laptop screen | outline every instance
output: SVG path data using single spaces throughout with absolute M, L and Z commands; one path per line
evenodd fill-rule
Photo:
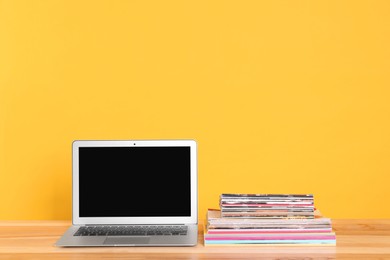
M 184 217 L 191 216 L 191 182 L 190 147 L 181 146 L 175 147 L 132 147 L 79 147 L 79 217 Z

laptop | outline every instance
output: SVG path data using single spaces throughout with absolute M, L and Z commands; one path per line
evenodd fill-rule
M 72 225 L 58 241 L 56 245 L 61 247 L 98 246 L 195 246 L 198 240 L 197 183 L 197 143 L 192 140 L 158 140 L 116 141 L 85 141 L 73 141 L 72 165 L 73 185 L 72 210 Z

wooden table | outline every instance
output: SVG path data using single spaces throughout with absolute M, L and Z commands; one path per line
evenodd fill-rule
M 0 259 L 95 259 L 99 258 L 108 259 L 295 259 L 390 259 L 390 219 L 386 220 L 334 220 L 333 224 L 337 238 L 337 246 L 318 247 L 310 246 L 290 247 L 286 246 L 216 247 L 205 247 L 203 243 L 203 236 L 200 229 L 199 238 L 199 244 L 195 247 L 134 247 L 74 248 L 59 248 L 54 246 L 55 241 L 63 234 L 70 224 L 70 221 L 0 221 Z

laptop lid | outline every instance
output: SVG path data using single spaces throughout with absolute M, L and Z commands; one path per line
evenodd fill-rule
M 74 141 L 72 157 L 73 189 L 73 224 L 77 225 L 90 224 L 196 224 L 198 216 L 197 209 L 197 146 L 194 140 L 143 140 L 127 141 Z

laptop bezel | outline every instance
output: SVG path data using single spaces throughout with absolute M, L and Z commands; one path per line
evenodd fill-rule
M 196 141 L 192 140 L 75 140 L 72 145 L 72 219 L 73 225 L 111 224 L 164 224 L 197 224 L 198 214 L 198 193 L 197 166 L 197 146 Z M 175 147 L 179 146 L 190 147 L 190 172 L 191 190 L 191 216 L 185 217 L 79 217 L 79 147 L 129 147 L 131 146 L 142 147 Z

